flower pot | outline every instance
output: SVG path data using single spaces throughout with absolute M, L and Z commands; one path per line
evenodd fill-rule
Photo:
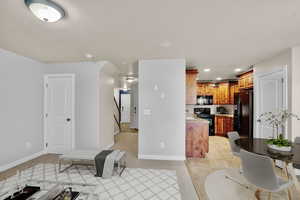
M 286 152 L 290 152 L 292 149 L 292 147 L 290 146 L 279 146 L 271 144 L 268 144 L 268 148 L 272 149 L 273 150 Z

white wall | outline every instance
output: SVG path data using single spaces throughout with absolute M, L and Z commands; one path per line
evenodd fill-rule
M 131 101 L 130 105 L 131 109 L 130 114 L 130 119 L 131 125 L 130 123 L 130 128 L 134 129 L 138 129 L 138 110 L 139 112 L 138 103 L 138 83 L 134 83 L 136 84 L 132 84 L 131 87 L 130 94 L 131 92 Z
M 115 126 L 116 124 L 113 117 L 115 105 L 114 100 L 114 88 L 120 87 L 119 82 L 119 78 L 117 74 L 117 68 L 113 65 L 109 63 L 105 62 L 99 63 L 101 67 L 99 74 L 99 142 L 101 148 L 106 148 L 112 146 L 114 143 Z
M 102 138 L 102 134 L 112 134 L 114 133 L 109 131 L 113 126 L 112 122 L 108 123 L 102 122 L 108 120 L 102 115 L 112 115 L 113 111 L 108 112 L 108 109 L 112 109 L 111 104 L 113 101 L 113 89 L 110 85 L 115 84 L 106 73 L 110 72 L 105 68 L 114 68 L 114 66 L 107 62 L 91 63 L 93 62 L 84 62 L 80 63 L 48 64 L 47 66 L 47 73 L 71 73 L 75 74 L 76 84 L 75 82 L 76 91 L 75 89 L 76 97 L 75 102 L 76 108 L 75 112 L 76 120 L 75 118 L 76 128 L 75 132 L 76 149 L 87 149 L 104 148 L 114 143 L 104 135 Z M 106 95 L 109 91 L 112 95 Z M 107 102 L 107 106 L 103 106 L 106 104 Z
M 139 159 L 154 159 L 177 160 L 181 160 L 185 159 L 185 60 L 181 59 L 175 59 L 171 60 L 143 60 L 139 61 L 139 151 Z M 154 90 L 154 85 L 158 85 L 158 91 Z M 148 111 L 152 111 L 150 115 L 143 114 Z M 161 143 L 165 144 L 163 149 Z
M 120 105 L 119 107 L 120 100 L 119 102 L 120 96 L 120 88 L 115 88 L 114 89 L 114 97 L 116 101 L 116 103 L 118 104 L 114 105 L 114 110 L 113 112 L 116 117 L 117 120 L 119 121 L 120 116 L 119 111 Z M 120 129 L 118 124 L 115 120 L 114 125 L 114 135 L 118 134 L 120 131 Z M 119 87 L 120 87 L 121 83 L 120 79 L 118 82 Z
M 114 88 L 114 98 L 116 99 L 117 103 L 118 107 L 119 105 L 120 91 L 120 88 Z M 120 85 L 120 80 L 119 83 Z
M 5 165 L 42 151 L 43 147 L 43 84 L 44 64 L 32 60 L 0 49 L 0 171 L 5 169 Z
M 8 167 L 23 161 L 35 155 L 39 155 L 43 150 L 43 80 L 44 74 L 57 73 L 72 73 L 76 75 L 76 97 L 75 102 L 76 106 L 75 115 L 75 119 L 76 127 L 75 132 L 76 149 L 84 149 L 105 148 L 113 144 L 114 122 L 112 116 L 113 110 L 113 89 L 120 86 L 117 67 L 108 62 L 93 63 L 89 62 L 57 64 L 44 64 L 0 49 L 0 133 L 1 137 L 0 142 L 0 171 L 4 170 Z
M 70 73 L 75 74 L 75 126 L 75 149 L 90 149 L 99 148 L 98 129 L 98 120 L 97 122 L 98 114 L 98 96 L 98 76 L 100 68 L 98 64 L 89 62 L 81 62 L 83 63 L 48 64 L 46 67 L 46 73 Z
M 291 79 L 291 83 L 292 81 L 291 88 L 291 98 L 292 96 L 291 108 L 292 112 L 300 116 L 300 75 L 300 47 L 294 47 L 296 48 L 292 48 L 292 60 Z M 292 136 L 293 138 L 297 137 L 300 137 L 300 121 L 293 119 L 292 122 Z

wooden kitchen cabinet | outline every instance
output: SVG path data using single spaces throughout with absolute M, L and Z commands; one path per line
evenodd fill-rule
M 229 104 L 229 83 L 220 83 L 219 86 L 219 104 Z
M 233 117 L 225 116 L 220 116 L 216 115 L 215 118 L 215 135 L 220 136 L 224 136 L 226 137 L 228 132 L 233 131 Z
M 229 82 L 222 82 L 224 83 L 220 83 L 219 82 L 218 87 L 215 88 L 214 103 L 215 101 L 214 105 L 215 104 L 221 105 L 228 104 L 231 102 L 229 101 L 230 97 L 230 86 Z
M 214 86 L 213 88 L 212 83 L 198 82 L 197 85 L 197 95 L 202 96 L 211 96 L 209 95 L 213 96 L 214 94 Z
M 217 86 L 214 85 L 210 82 L 207 83 L 203 82 L 198 82 L 197 85 L 197 95 L 209 95 L 213 96 L 213 104 L 218 105 L 233 104 L 234 98 L 234 93 L 238 92 L 238 86 L 237 82 L 224 82 L 217 84 Z
M 239 87 L 238 82 L 234 82 L 230 84 L 230 91 L 229 104 L 234 104 L 234 95 L 237 93 L 239 93 Z
M 241 89 L 245 89 L 252 88 L 253 86 L 253 70 L 252 70 L 250 71 L 249 71 L 238 76 L 239 80 L 238 79 L 239 88 Z
M 206 92 L 206 87 L 205 89 L 206 85 L 203 83 L 197 83 L 197 94 L 198 96 L 207 95 L 205 94 Z
M 194 69 L 187 69 L 186 72 L 186 104 L 196 104 L 197 96 L 197 80 L 198 70 Z

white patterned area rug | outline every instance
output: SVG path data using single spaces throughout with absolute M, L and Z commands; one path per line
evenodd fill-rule
M 245 179 L 241 173 L 240 175 L 239 169 L 230 168 L 216 171 L 208 175 L 205 181 L 205 190 L 210 200 L 251 200 L 255 199 L 254 195 L 256 190 L 256 188 L 248 183 Z M 272 194 L 272 200 L 280 200 L 287 199 L 287 194 L 286 190 L 281 192 L 275 193 Z M 263 199 L 268 199 L 268 192 L 261 192 L 260 196 L 262 200 Z M 234 179 L 232 180 L 226 178 L 226 176 Z M 245 186 L 249 186 L 248 190 Z
M 151 169 L 131 168 L 126 168 L 121 177 L 116 175 L 109 179 L 106 179 L 95 177 L 95 170 L 93 166 L 75 166 L 61 173 L 58 172 L 58 165 L 54 164 L 40 164 L 27 169 L 8 179 L 0 182 L 0 195 L 6 193 L 15 188 L 17 184 L 21 185 L 28 184 L 34 184 L 40 186 L 44 190 L 48 190 L 55 185 L 60 183 L 66 186 L 72 186 L 74 190 L 78 191 L 82 193 L 78 199 L 80 200 L 87 199 L 91 200 L 95 199 L 104 200 L 181 200 L 181 196 L 179 191 L 179 187 L 177 181 L 176 171 L 168 170 Z

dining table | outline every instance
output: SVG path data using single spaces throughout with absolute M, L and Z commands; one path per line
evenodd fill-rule
M 292 149 L 288 152 L 273 150 L 268 147 L 268 143 L 266 142 L 270 139 L 256 138 L 251 139 L 247 138 L 242 138 L 235 140 L 235 144 L 240 147 L 240 148 L 250 152 L 265 156 L 267 156 L 275 160 L 279 160 L 284 162 L 287 167 L 291 162 L 293 168 L 298 169 L 300 169 L 300 144 L 298 143 L 291 143 Z M 295 179 L 297 179 L 297 177 L 294 170 L 290 170 L 291 176 Z M 300 184 L 296 182 L 298 190 L 300 191 Z M 288 176 L 289 176 L 287 171 L 286 170 L 287 175 Z
M 291 146 L 292 146 L 291 151 L 286 152 L 284 151 L 280 151 L 274 150 L 269 148 L 267 143 L 268 139 L 258 138 L 248 139 L 250 138 L 241 138 L 236 140 L 235 141 L 236 145 L 243 149 L 247 151 L 261 155 L 267 156 L 275 160 L 280 160 L 286 163 L 287 164 L 292 163 L 293 167 L 297 169 L 300 169 L 300 144 L 298 143 L 292 143 Z
M 277 160 L 283 161 L 285 164 L 282 168 L 286 173 L 287 178 L 289 179 L 291 178 L 297 190 L 300 192 L 300 185 L 299 181 L 295 172 L 295 169 L 300 169 L 300 144 L 298 143 L 291 143 L 291 151 L 279 151 L 268 147 L 268 143 L 266 142 L 270 139 L 256 138 L 241 138 L 236 140 L 235 139 L 235 144 L 246 151 L 265 156 L 267 156 L 274 160 L 274 162 Z M 256 193 L 259 197 L 260 190 L 257 190 Z M 291 194 L 289 189 L 288 190 L 289 198 Z

